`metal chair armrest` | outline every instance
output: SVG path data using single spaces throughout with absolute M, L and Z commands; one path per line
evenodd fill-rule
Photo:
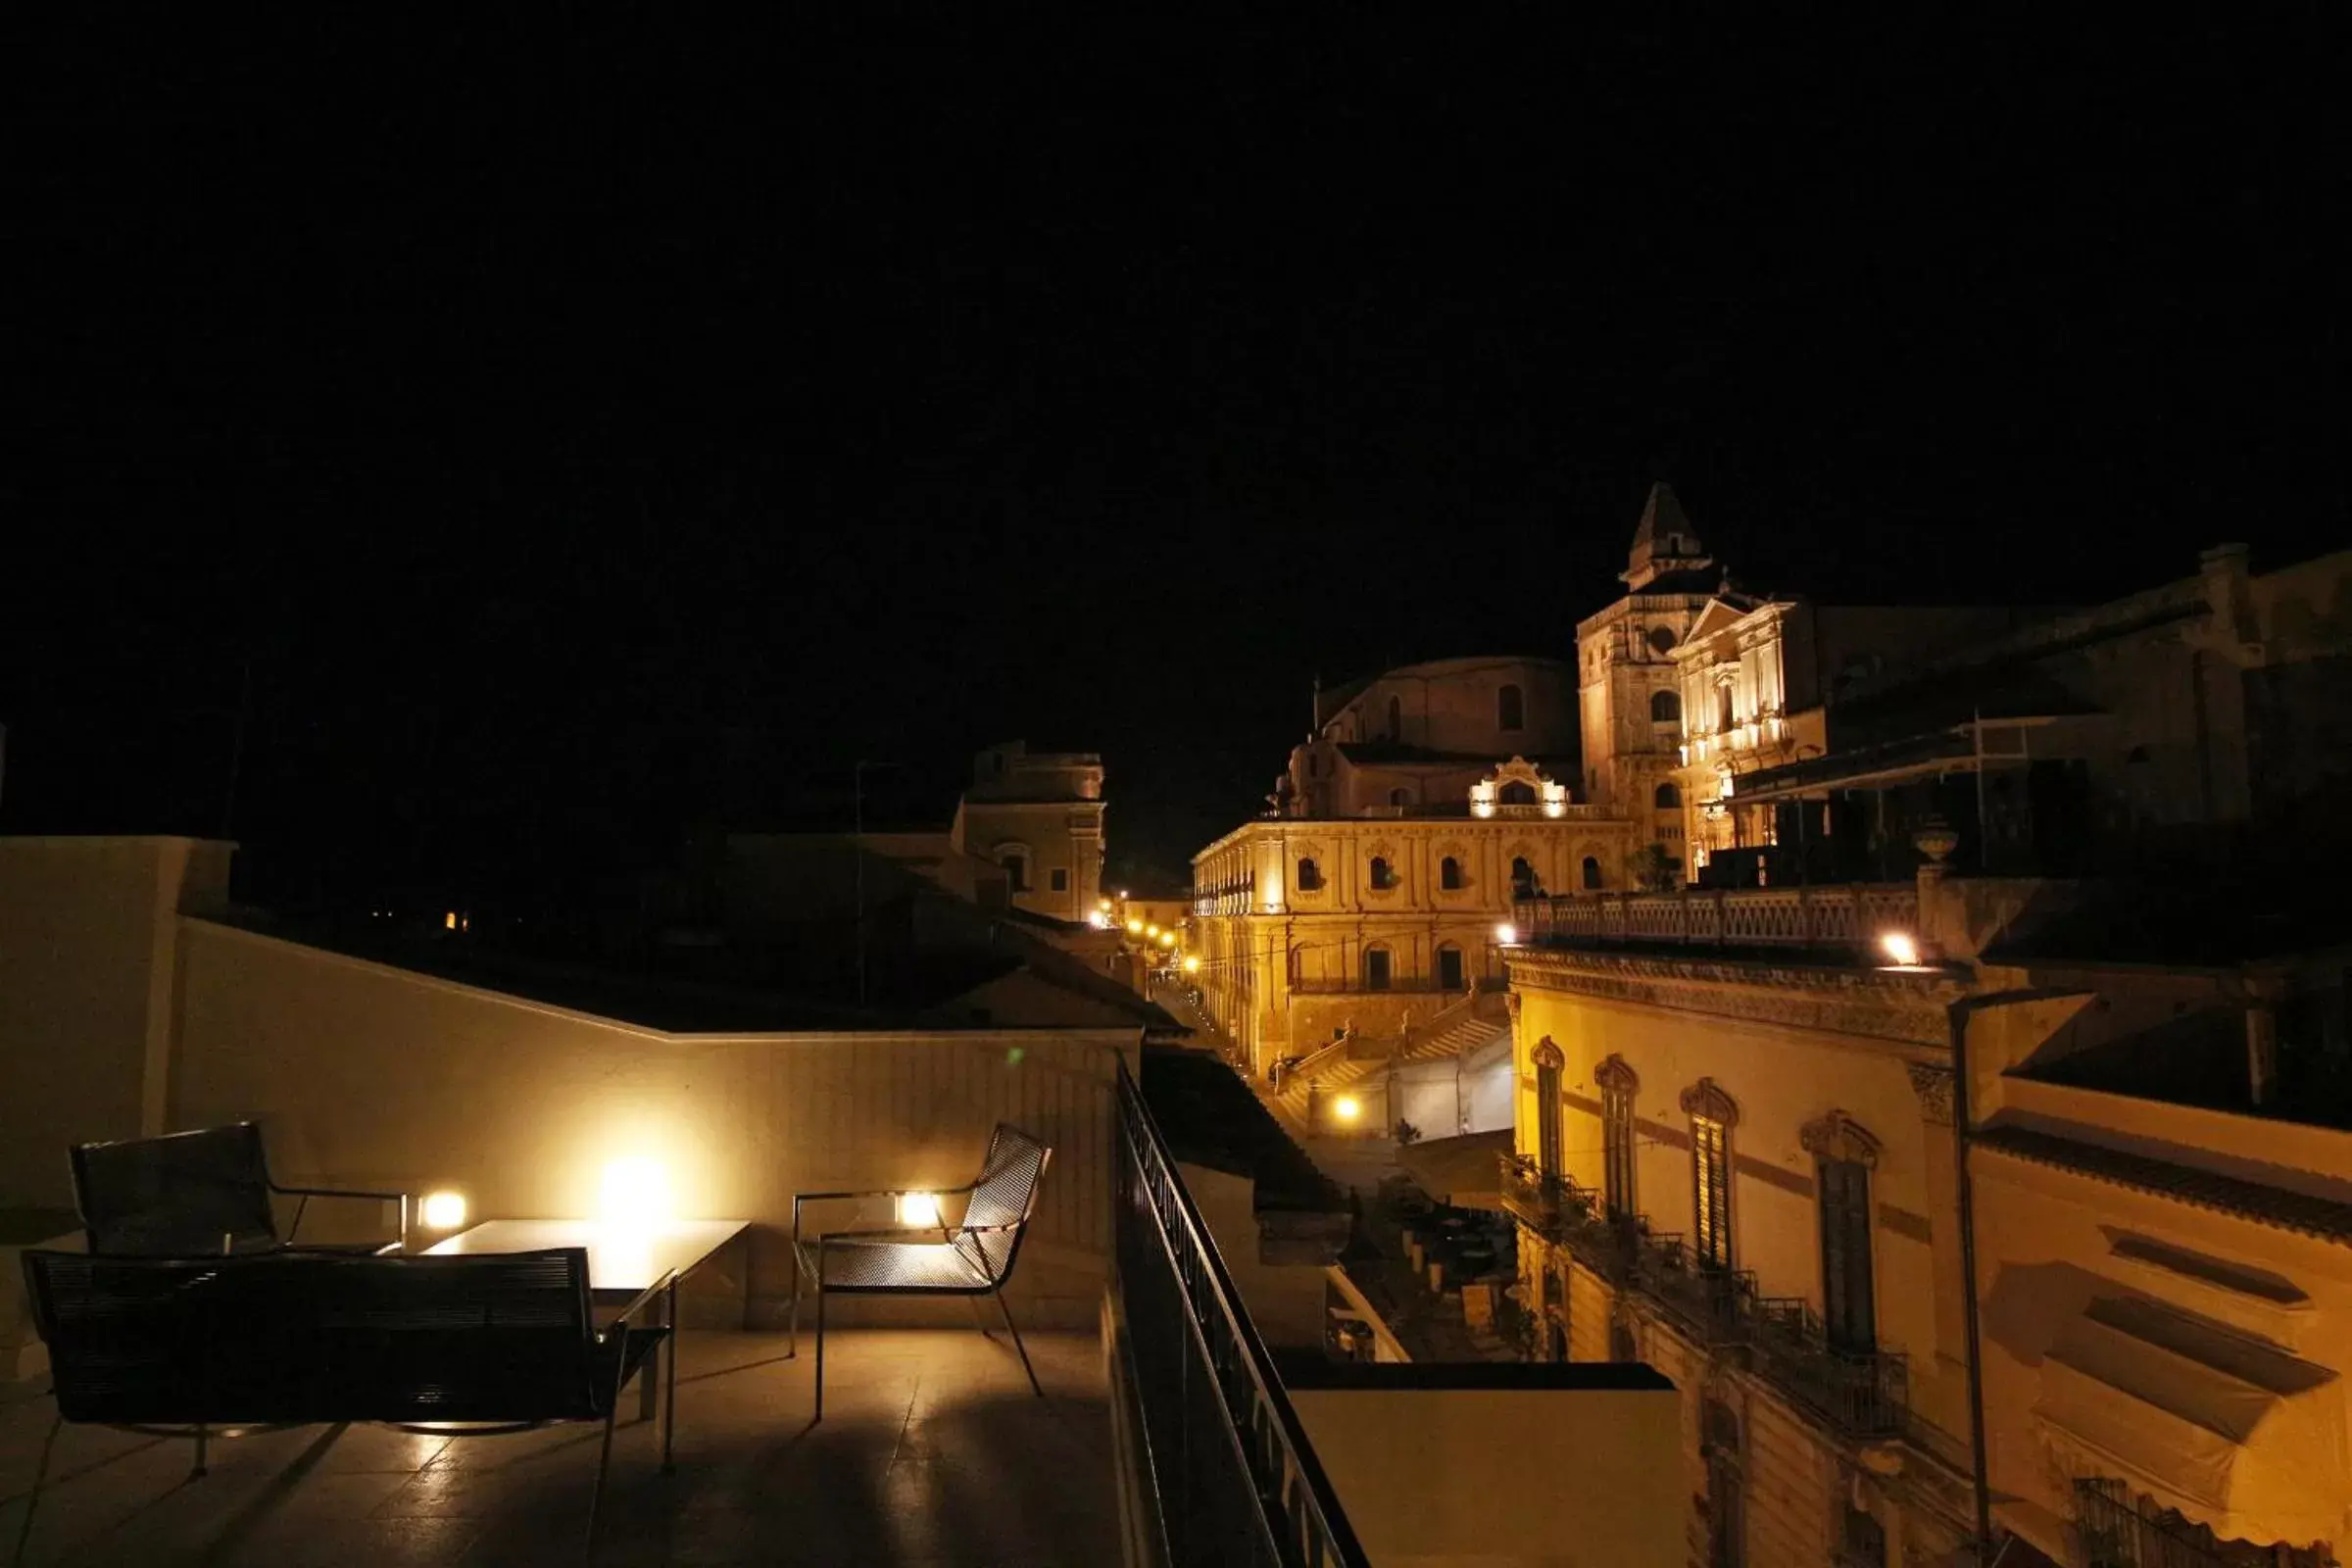
M 974 1190 L 976 1183 L 944 1188 L 926 1187 L 922 1188 L 856 1190 L 795 1193 L 794 1200 L 796 1204 L 803 1201 L 882 1196 L 898 1197 L 920 1193 L 943 1197 L 968 1193 Z
M 399 1249 L 405 1251 L 408 1244 L 411 1209 L 411 1194 L 404 1192 L 330 1189 L 324 1188 L 282 1186 L 268 1178 L 269 1189 L 273 1194 L 300 1198 L 294 1219 L 288 1229 L 286 1240 L 289 1246 L 307 1212 L 308 1201 L 312 1197 L 398 1201 L 401 1206 Z
M 677 1278 L 674 1270 L 665 1272 L 605 1324 L 597 1333 L 600 1344 L 621 1328 L 632 1318 L 661 1297 Z

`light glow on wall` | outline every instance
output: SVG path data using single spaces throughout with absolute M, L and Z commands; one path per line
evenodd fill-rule
M 925 1191 L 901 1194 L 897 1200 L 898 1219 L 902 1226 L 909 1228 L 935 1228 L 941 1224 L 939 1200 L 937 1195 Z
M 1088 912 L 1087 922 L 1092 929 L 1101 930 L 1108 930 L 1111 924 L 1110 916 L 1102 909 L 1099 908 Z
M 1357 1097 L 1350 1095 L 1342 1095 L 1335 1100 L 1332 1107 L 1335 1118 L 1343 1123 L 1352 1123 L 1358 1120 L 1362 1113 L 1362 1102 Z
M 466 1198 L 461 1194 L 450 1191 L 437 1191 L 425 1197 L 420 1207 L 420 1218 L 425 1228 L 436 1231 L 451 1232 L 463 1229 L 466 1223 L 468 1208 Z
M 1191 974 L 1200 972 L 1201 965 L 1201 959 L 1197 956 L 1188 956 L 1183 961 L 1184 972 Z
M 1892 964 L 1902 967 L 1914 967 L 1918 965 L 1920 954 L 1916 940 L 1909 933 L 1890 931 L 1881 935 L 1880 946 Z
M 1519 936 L 1513 924 L 1505 922 L 1497 925 L 1494 929 L 1494 937 L 1497 944 L 1506 947 L 1516 945 Z
M 671 1216 L 671 1196 L 667 1170 L 661 1162 L 645 1156 L 625 1156 L 606 1162 L 601 1176 L 599 1217 L 607 1223 L 623 1226 L 644 1226 L 662 1222 Z

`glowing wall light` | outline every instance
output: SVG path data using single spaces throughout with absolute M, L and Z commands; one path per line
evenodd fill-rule
M 1516 945 L 1518 937 L 1515 926 L 1505 921 L 1494 928 L 1494 939 L 1497 944 L 1506 947 Z
M 1918 966 L 1920 955 L 1917 942 L 1911 935 L 1896 930 L 1882 934 L 1879 945 L 1892 964 L 1903 967 Z
M 1341 1122 L 1353 1124 L 1362 1115 L 1362 1102 L 1357 1097 L 1350 1095 L 1341 1095 L 1334 1101 L 1332 1108 L 1334 1117 Z
M 935 1228 L 941 1224 L 939 1200 L 937 1195 L 926 1192 L 912 1192 L 900 1195 L 897 1200 L 898 1223 L 906 1228 Z
M 1188 956 L 1183 961 L 1184 972 L 1191 974 L 1200 972 L 1201 965 L 1201 959 L 1197 956 Z
M 468 1209 L 466 1198 L 461 1194 L 450 1191 L 438 1191 L 425 1197 L 420 1207 L 420 1218 L 425 1228 L 436 1231 L 451 1232 L 463 1229 L 466 1223 Z
M 1141 935 L 1144 930 L 1144 923 L 1140 918 L 1132 917 L 1126 921 L 1126 930 L 1131 934 Z

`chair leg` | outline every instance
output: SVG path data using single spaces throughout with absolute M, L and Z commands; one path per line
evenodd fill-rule
M 814 1409 L 811 1424 L 822 1421 L 822 1393 L 825 1334 L 825 1298 L 820 1277 L 818 1295 L 814 1387 Z
M 983 1337 L 993 1342 L 993 1330 L 988 1323 L 975 1296 L 966 1295 L 965 1298 L 975 1318 L 976 1327 Z
M 189 1480 L 204 1479 L 209 1473 L 207 1460 L 209 1432 L 206 1424 L 199 1423 L 194 1432 L 194 1458 Z
M 54 1419 L 41 1450 L 31 1490 L 27 1495 L 25 1509 L 11 1559 L 12 1564 L 23 1564 L 47 1470 L 58 1435 L 64 1423 L 62 1410 Z
M 582 1554 L 583 1564 L 592 1562 L 595 1548 L 618 1405 L 617 1391 L 606 1417 Z
M 1043 1393 L 1026 1352 L 1025 1348 L 999 1284 L 993 1292 L 1010 1333 L 1035 1395 L 1042 1398 Z

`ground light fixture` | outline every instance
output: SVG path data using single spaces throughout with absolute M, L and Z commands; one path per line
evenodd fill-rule
M 927 1192 L 909 1192 L 899 1195 L 897 1201 L 898 1220 L 902 1226 L 911 1228 L 933 1228 L 940 1225 L 940 1206 L 938 1195 Z
M 424 1197 L 420 1209 L 420 1217 L 425 1228 L 436 1231 L 453 1232 L 466 1227 L 468 1210 L 466 1200 L 462 1194 L 451 1191 L 437 1191 Z
M 1908 933 L 1899 931 L 1887 931 L 1880 937 L 1880 948 L 1893 966 L 1905 968 L 1918 967 L 1920 955 L 1916 939 Z

